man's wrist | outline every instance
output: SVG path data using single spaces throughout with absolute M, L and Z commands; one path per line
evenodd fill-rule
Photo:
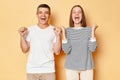
M 60 39 L 60 36 L 56 36 L 56 39 Z
M 21 36 L 21 39 L 25 39 L 25 37 L 23 36 Z

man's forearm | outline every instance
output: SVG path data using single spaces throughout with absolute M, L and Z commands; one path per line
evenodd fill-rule
M 20 44 L 22 52 L 25 53 L 29 50 L 29 46 L 27 42 L 24 37 L 21 37 L 20 40 Z
M 54 48 L 55 46 L 54 51 L 57 56 L 58 55 L 60 54 L 61 48 L 61 37 L 59 36 L 60 37 L 56 37 L 56 42 Z

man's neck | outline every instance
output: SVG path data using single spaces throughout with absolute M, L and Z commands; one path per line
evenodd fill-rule
M 40 27 L 42 29 L 46 28 L 50 25 L 48 24 L 38 24 L 40 23 L 37 24 L 39 28 Z

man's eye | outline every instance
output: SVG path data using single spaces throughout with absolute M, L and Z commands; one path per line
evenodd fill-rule
M 42 14 L 42 12 L 37 12 L 40 14 Z
M 45 12 L 45 14 L 49 14 L 49 12 Z

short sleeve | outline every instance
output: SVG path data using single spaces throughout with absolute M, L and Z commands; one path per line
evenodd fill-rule
M 55 35 L 53 42 L 54 43 L 56 43 L 56 37 Z

